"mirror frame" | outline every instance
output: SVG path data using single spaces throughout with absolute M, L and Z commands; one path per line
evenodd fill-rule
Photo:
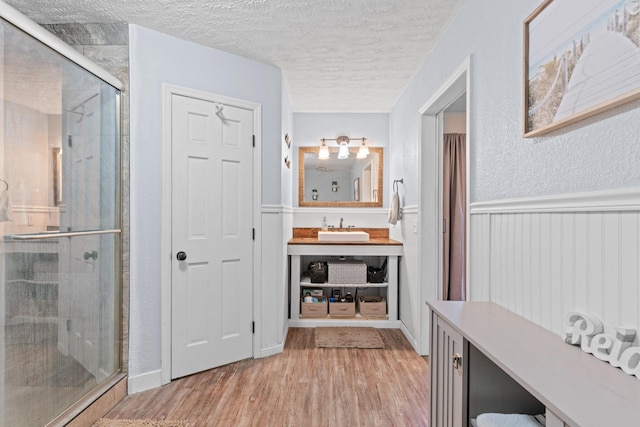
M 368 147 L 371 154 L 375 153 L 378 154 L 378 202 L 372 202 L 338 201 L 304 201 L 304 154 L 311 153 L 317 154 L 319 150 L 318 146 L 313 147 L 299 147 L 298 170 L 298 207 L 342 207 L 365 208 L 379 208 L 383 207 L 384 194 L 383 187 L 383 169 L 384 159 L 383 155 L 384 151 L 382 147 Z M 350 148 L 350 154 L 357 154 L 358 148 Z M 329 148 L 330 153 L 338 153 L 338 148 Z

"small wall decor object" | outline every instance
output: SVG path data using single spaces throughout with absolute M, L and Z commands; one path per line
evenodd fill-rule
M 620 2 L 616 5 L 609 2 L 589 0 L 587 6 L 583 0 L 545 0 L 524 22 L 524 106 L 523 111 L 524 137 L 531 137 L 543 134 L 631 101 L 640 98 L 640 33 L 636 23 L 640 9 L 640 3 L 636 1 Z M 580 10 L 589 12 L 575 13 Z
M 288 169 L 289 167 L 290 169 L 291 162 L 287 155 L 284 160 L 284 162 Z
M 292 140 L 291 136 L 287 133 L 285 133 L 284 137 L 284 141 L 288 148 L 290 149 L 292 141 Z
M 337 181 L 332 181 L 332 185 L 331 186 L 332 192 L 337 192 L 339 188 Z
M 565 342 L 572 345 L 580 345 L 582 350 L 614 366 L 622 369 L 625 373 L 636 376 L 640 380 L 640 347 L 632 347 L 636 334 L 635 329 L 625 328 L 614 328 L 614 334 L 603 333 L 604 327 L 600 320 L 593 316 L 577 312 L 569 312 L 566 317 L 568 326 L 566 332 Z

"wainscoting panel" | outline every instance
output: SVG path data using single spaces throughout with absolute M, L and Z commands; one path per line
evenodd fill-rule
M 259 299 L 262 305 L 255 311 L 259 314 L 256 320 L 256 332 L 259 336 L 259 347 L 254 353 L 255 357 L 266 357 L 283 352 L 288 326 L 288 280 L 287 243 L 292 235 L 293 214 L 291 208 L 278 205 L 262 205 L 261 244 L 262 267 L 260 274 L 261 285 Z
M 617 326 L 640 329 L 640 190 L 624 190 L 624 198 L 617 192 L 591 193 L 588 198 L 566 197 L 561 204 L 558 197 L 497 203 L 471 205 L 469 300 L 493 301 L 560 335 L 564 334 L 566 313 L 573 311 L 589 313 L 601 319 L 608 331 Z M 585 204 L 584 198 L 596 203 Z M 569 202 L 579 200 L 573 207 Z

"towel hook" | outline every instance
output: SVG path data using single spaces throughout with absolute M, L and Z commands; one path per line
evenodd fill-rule
M 9 189 L 9 185 L 7 181 L 3 179 L 0 179 L 0 183 L 1 182 L 5 185 L 5 189 L 2 191 L 8 191 Z
M 403 178 L 392 181 L 394 182 L 393 183 L 393 189 L 394 193 L 398 193 L 398 183 L 403 184 Z

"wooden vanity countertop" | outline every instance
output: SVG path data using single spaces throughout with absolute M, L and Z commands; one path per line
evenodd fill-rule
M 319 241 L 317 237 L 320 230 L 320 228 L 299 228 L 297 227 L 293 229 L 293 238 L 287 243 L 290 245 L 352 245 L 367 246 L 371 245 L 394 246 L 402 246 L 403 243 L 389 238 L 389 228 L 356 228 L 350 230 L 352 231 L 364 231 L 370 234 L 369 241 L 346 241 L 342 242 L 330 241 Z

